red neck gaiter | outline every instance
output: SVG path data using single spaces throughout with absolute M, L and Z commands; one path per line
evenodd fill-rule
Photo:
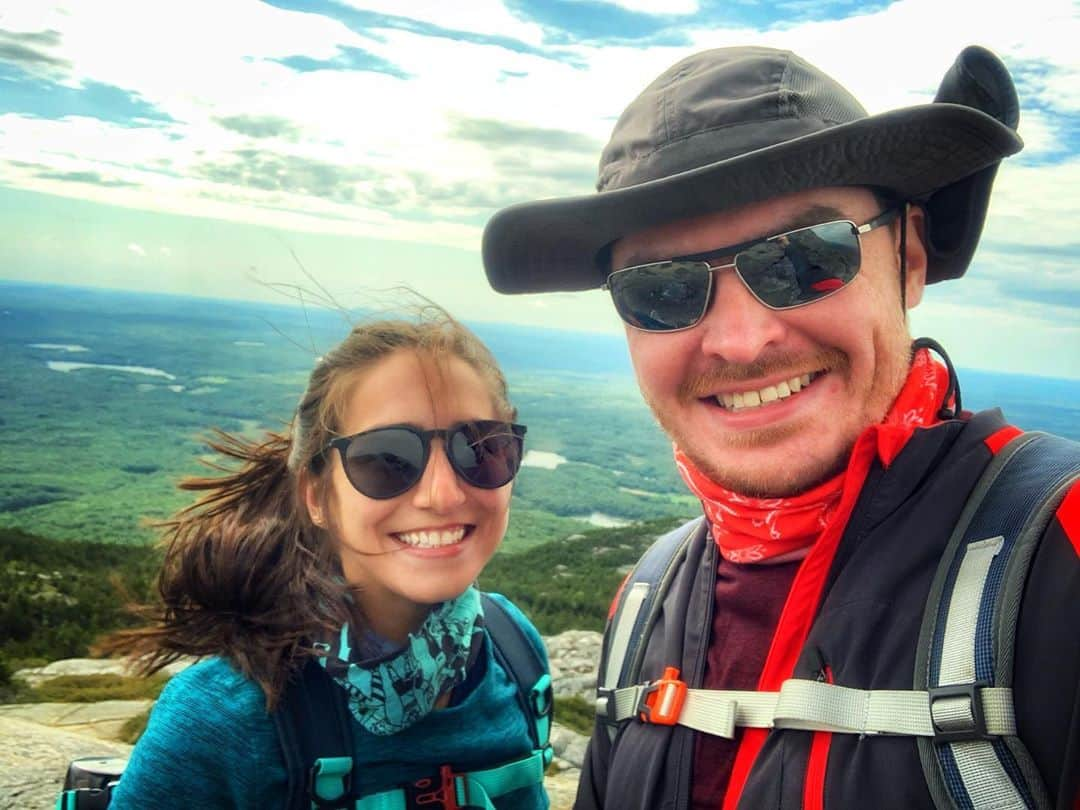
M 846 471 L 804 493 L 786 498 L 757 498 L 741 495 L 716 484 L 699 471 L 677 446 L 674 451 L 676 464 L 685 483 L 701 501 L 723 558 L 736 563 L 779 563 L 803 558 L 838 506 Z M 927 349 L 919 349 L 915 354 L 907 380 L 882 423 L 892 429 L 879 431 L 878 453 L 886 467 L 892 461 L 917 427 L 927 427 L 937 423 L 942 400 L 948 387 L 948 373 L 944 366 L 934 360 Z

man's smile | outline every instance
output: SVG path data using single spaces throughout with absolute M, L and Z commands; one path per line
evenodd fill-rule
M 726 410 L 736 411 L 758 407 L 786 399 L 798 393 L 804 388 L 808 386 L 824 372 L 816 371 L 794 376 L 788 379 L 756 389 L 716 393 L 713 397 L 716 403 Z

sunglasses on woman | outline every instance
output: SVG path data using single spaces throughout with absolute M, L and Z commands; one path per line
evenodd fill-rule
M 629 267 L 612 272 L 604 286 L 611 293 L 616 310 L 624 322 L 637 329 L 649 332 L 669 332 L 689 329 L 701 321 L 710 306 L 714 272 L 731 266 L 742 283 L 760 303 L 773 310 L 793 309 L 821 300 L 846 287 L 857 275 L 861 264 L 860 235 L 895 221 L 899 209 L 888 209 L 862 225 L 846 220 L 828 222 L 712 251 Z M 715 264 L 716 259 L 729 259 L 724 264 Z
M 379 428 L 335 439 L 311 462 L 316 473 L 332 448 L 338 449 L 346 477 L 356 490 L 372 499 L 389 499 L 403 494 L 419 482 L 430 458 L 432 438 L 442 439 L 450 466 L 465 483 L 482 489 L 496 489 L 508 483 L 515 477 L 522 461 L 525 426 L 497 420 L 474 420 L 458 423 L 448 428 L 426 430 L 410 425 L 397 425 Z

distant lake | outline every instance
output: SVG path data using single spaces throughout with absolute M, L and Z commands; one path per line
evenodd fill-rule
M 534 467 L 551 470 L 557 469 L 559 465 L 567 462 L 566 458 L 556 453 L 536 450 L 528 450 L 522 460 L 521 465 L 528 467 Z
M 589 515 L 577 516 L 577 519 L 590 523 L 592 525 L 603 528 L 616 528 L 628 525 L 632 522 L 622 518 L 616 517 L 599 512 L 593 512 Z
M 45 365 L 52 370 L 65 373 L 82 369 L 96 369 L 163 377 L 169 380 L 175 380 L 175 376 L 160 369 L 141 366 L 133 366 L 63 361 L 47 361 Z
M 90 351 L 87 347 L 75 344 L 32 343 L 27 346 L 33 348 L 47 350 L 61 351 L 77 353 L 78 352 L 86 352 Z

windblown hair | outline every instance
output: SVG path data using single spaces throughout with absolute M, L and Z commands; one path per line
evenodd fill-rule
M 315 463 L 331 439 L 337 436 L 349 394 L 358 377 L 396 350 L 412 350 L 436 361 L 455 356 L 467 362 L 484 381 L 499 419 L 514 420 L 516 412 L 509 402 L 506 382 L 492 354 L 474 334 L 437 306 L 425 305 L 414 320 L 386 320 L 356 325 L 345 339 L 317 362 L 287 433 L 267 433 L 260 442 L 218 431 L 206 444 L 232 463 L 212 466 L 223 474 L 182 480 L 180 488 L 202 494 L 198 501 L 163 523 L 164 562 L 156 584 L 161 604 L 136 608 L 152 624 L 114 634 L 96 647 L 99 652 L 129 654 L 137 670 L 149 675 L 183 656 L 223 655 L 262 687 L 272 710 L 290 677 L 313 654 L 312 641 L 337 631 L 345 621 L 352 621 L 336 544 L 326 531 L 313 524 L 304 503 L 303 490 L 308 480 L 324 495 L 328 466 Z

